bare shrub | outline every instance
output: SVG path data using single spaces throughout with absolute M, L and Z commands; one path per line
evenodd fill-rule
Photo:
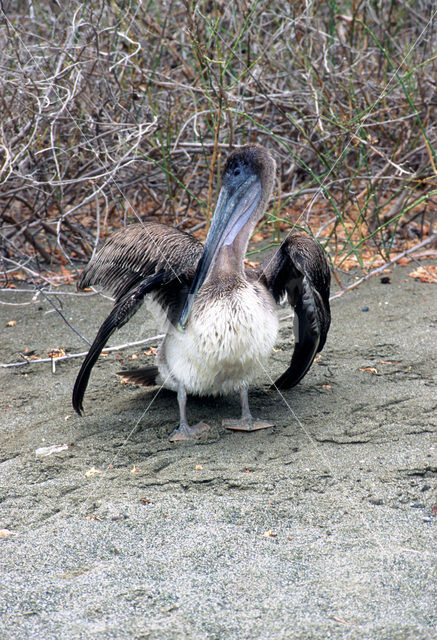
M 67 261 L 87 260 L 109 226 L 158 215 L 170 222 L 195 230 L 210 216 L 221 169 L 223 151 L 236 144 L 257 141 L 271 148 L 279 163 L 279 187 L 269 229 L 272 234 L 296 224 L 325 237 L 338 265 L 353 253 L 360 263 L 363 248 L 370 242 L 384 255 L 418 229 L 409 227 L 412 219 L 421 220 L 421 230 L 432 235 L 432 215 L 436 208 L 437 62 L 436 10 L 433 2 L 425 0 L 379 0 L 293 3 L 279 0 L 256 0 L 252 2 L 120 0 L 90 2 L 10 1 L 1 4 L 0 51 L 1 78 L 0 201 L 0 246 L 5 274 L 30 261 L 33 269 Z

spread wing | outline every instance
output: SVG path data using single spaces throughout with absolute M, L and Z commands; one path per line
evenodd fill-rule
M 131 225 L 113 235 L 90 262 L 82 273 L 78 283 L 78 289 L 82 290 L 92 285 L 99 285 L 110 290 L 115 298 L 114 307 L 101 326 L 93 343 L 81 367 L 74 386 L 72 400 L 75 411 L 81 416 L 83 409 L 83 399 L 92 369 L 106 343 L 114 331 L 124 325 L 136 312 L 142 304 L 147 293 L 153 293 L 163 307 L 167 309 L 170 317 L 175 307 L 179 308 L 187 292 L 203 250 L 202 244 L 193 237 L 186 233 L 159 223 L 144 223 Z
M 277 302 L 286 294 L 295 312 L 295 322 L 294 326 L 295 344 L 290 366 L 275 382 L 276 388 L 287 389 L 293 387 L 303 378 L 309 369 L 317 352 L 321 351 L 325 343 L 330 324 L 330 307 L 329 303 L 330 271 L 326 257 L 320 245 L 310 237 L 301 235 L 291 235 L 281 244 L 277 251 L 260 265 L 258 271 Z

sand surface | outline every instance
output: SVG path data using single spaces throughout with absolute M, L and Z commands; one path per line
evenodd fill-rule
M 275 428 L 249 434 L 223 430 L 221 420 L 239 414 L 238 398 L 207 399 L 189 398 L 188 413 L 191 421 L 206 420 L 212 429 L 196 443 L 170 444 L 167 438 L 179 419 L 175 394 L 124 386 L 115 374 L 121 365 L 115 354 L 101 357 L 93 372 L 84 404 L 86 415 L 81 419 L 71 411 L 71 390 L 81 362 L 77 359 L 58 364 L 53 374 L 48 363 L 0 370 L 0 528 L 13 533 L 0 538 L 0 637 L 5 640 L 139 639 L 254 640 L 350 638 L 396 640 L 436 639 L 436 395 L 436 287 L 408 278 L 409 268 L 397 268 L 385 286 L 376 277 L 332 303 L 333 323 L 324 352 L 297 388 L 281 394 L 268 390 L 269 378 L 283 372 L 291 355 L 290 321 L 283 323 L 280 338 L 266 375 L 249 394 L 254 415 L 275 421 Z M 27 348 L 40 356 L 57 347 L 73 352 L 87 349 L 42 296 L 24 306 L 0 305 L 0 362 L 15 362 Z M 91 340 L 112 304 L 100 296 L 52 298 L 72 324 Z M 111 340 L 115 344 L 157 334 L 153 321 L 141 312 Z M 153 360 L 138 347 L 119 352 L 124 366 L 136 367 Z M 32 294 L 0 294 L 2 302 L 31 302 Z M 52 445 L 59 451 L 43 456 Z

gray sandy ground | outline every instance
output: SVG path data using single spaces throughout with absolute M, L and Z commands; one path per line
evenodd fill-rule
M 397 269 L 389 286 L 375 278 L 333 303 L 333 325 L 324 352 L 300 386 L 282 394 L 267 389 L 268 377 L 281 373 L 290 357 L 290 329 L 286 324 L 265 378 L 250 393 L 253 414 L 275 420 L 275 429 L 250 434 L 224 431 L 221 420 L 238 414 L 238 399 L 189 399 L 190 420 L 208 419 L 212 430 L 196 443 L 172 445 L 166 439 L 178 421 L 175 394 L 122 386 L 115 373 L 121 366 L 114 354 L 101 358 L 94 370 L 85 400 L 86 416 L 81 419 L 71 413 L 71 389 L 81 361 L 59 363 L 53 375 L 48 364 L 1 370 L 0 459 L 1 527 L 15 533 L 0 539 L 0 638 L 5 639 L 215 639 L 219 640 L 360 638 L 394 640 L 436 638 L 435 525 L 435 368 L 436 320 L 435 287 L 409 279 L 407 269 Z M 15 362 L 26 347 L 43 356 L 50 346 L 80 352 L 85 346 L 41 297 L 27 307 L 0 306 L 0 361 Z M 62 298 L 63 313 L 90 339 L 111 305 L 100 297 Z M 113 340 L 113 344 L 151 334 L 157 329 L 141 312 Z M 35 454 L 42 447 L 68 444 L 68 449 L 45 456 Z M 138 366 L 151 358 L 128 360 L 133 350 L 121 352 L 125 365 Z M 1 295 L 4 301 L 23 302 L 25 294 Z M 102 473 L 87 474 L 93 467 Z

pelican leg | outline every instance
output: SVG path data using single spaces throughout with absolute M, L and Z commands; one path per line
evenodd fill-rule
M 226 429 L 244 431 L 253 431 L 273 427 L 275 424 L 262 420 L 257 420 L 252 417 L 249 406 L 248 396 L 248 392 L 246 388 L 240 387 L 240 397 L 242 412 L 241 419 L 229 419 L 223 420 L 222 424 Z
M 179 406 L 180 418 L 179 427 L 174 430 L 169 437 L 169 441 L 174 442 L 199 438 L 203 432 L 209 430 L 210 426 L 204 422 L 200 422 L 191 427 L 188 423 L 186 413 L 186 409 L 187 395 L 185 389 L 182 384 L 178 385 L 177 397 Z

